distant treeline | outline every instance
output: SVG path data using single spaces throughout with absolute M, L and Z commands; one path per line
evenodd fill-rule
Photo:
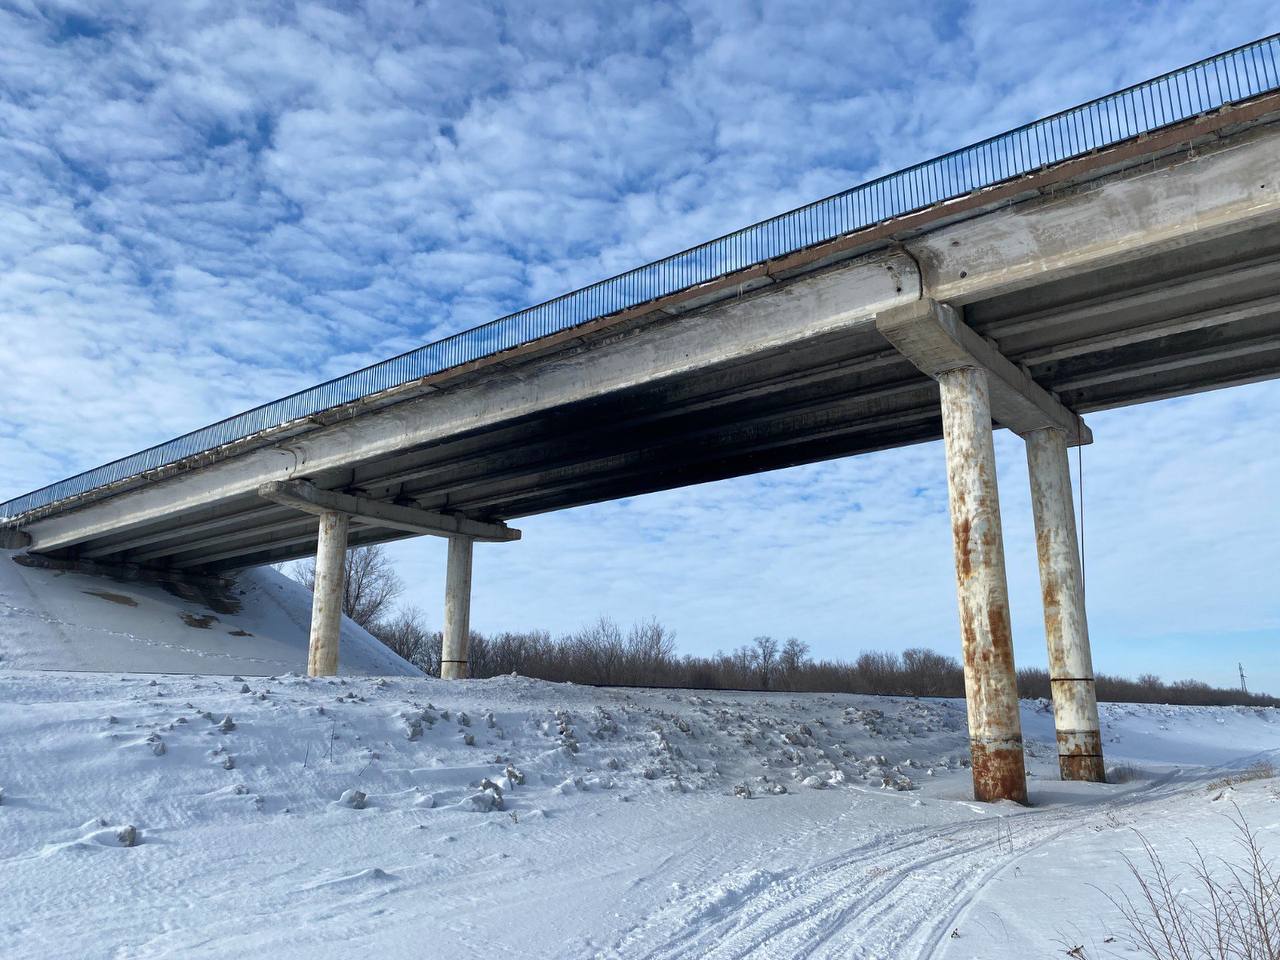
M 543 631 L 470 634 L 471 674 L 480 678 L 513 673 L 546 680 L 587 684 L 803 692 L 831 692 L 907 696 L 964 697 L 963 674 L 959 660 L 927 649 L 909 649 L 902 653 L 864 652 L 852 661 L 811 659 L 807 645 L 793 637 L 782 642 L 764 635 L 730 652 L 707 656 L 677 655 L 673 633 L 652 619 L 625 630 L 609 618 L 602 618 L 590 626 L 560 638 Z M 1095 677 L 1099 701 L 1208 705 L 1280 706 L 1276 698 L 1188 679 L 1167 683 L 1150 673 L 1134 680 L 1105 675 Z M 420 616 L 413 612 L 371 625 L 372 633 L 393 650 L 431 675 L 438 675 L 441 635 L 424 627 Z M 1032 667 L 1018 671 L 1018 693 L 1025 698 L 1051 697 L 1048 671 Z
M 764 635 L 730 652 L 707 657 L 677 655 L 674 634 L 654 619 L 625 629 L 607 617 L 581 630 L 555 639 L 546 631 L 470 634 L 471 675 L 485 677 L 513 673 L 556 682 L 705 689 L 741 689 L 796 692 L 831 692 L 909 696 L 964 697 L 963 672 L 958 660 L 927 649 L 910 649 L 902 653 L 864 652 L 852 661 L 810 659 L 808 645 L 795 638 L 780 641 Z M 431 675 L 439 676 L 441 634 L 428 628 L 424 614 L 412 608 L 392 616 L 393 602 L 405 588 L 382 547 L 362 546 L 347 552 L 342 611 L 397 653 Z M 1167 683 L 1148 673 L 1135 681 L 1101 674 L 1096 678 L 1099 701 L 1211 705 L 1280 706 L 1276 698 L 1189 680 Z M 1018 691 L 1023 698 L 1051 697 L 1048 671 L 1033 668 L 1018 671 Z M 287 571 L 311 590 L 314 585 L 314 563 L 300 563 Z

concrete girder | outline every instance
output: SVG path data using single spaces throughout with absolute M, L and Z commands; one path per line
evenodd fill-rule
M 184 538 L 170 541 L 163 546 L 130 553 L 128 558 L 130 562 L 145 563 L 162 558 L 181 560 L 188 555 L 194 554 L 198 555 L 241 540 L 260 538 L 268 534 L 288 533 L 300 528 L 311 528 L 315 524 L 304 516 L 300 516 L 295 513 L 284 518 L 270 523 L 257 523 L 250 527 L 243 526 L 215 535 L 190 539 Z
M 1229 264 L 1174 277 L 1161 276 L 1157 279 L 1119 291 L 1111 290 L 1062 306 L 1025 310 L 1000 319 L 987 320 L 979 326 L 983 335 L 997 339 L 1002 348 L 1028 363 L 1023 342 L 1031 335 L 1042 336 L 1049 330 L 1063 328 L 1093 334 L 1100 325 L 1108 333 L 1132 327 L 1142 328 L 1143 324 L 1170 316 L 1169 303 L 1177 305 L 1172 315 L 1192 317 L 1218 309 L 1270 296 L 1280 282 L 1280 260 L 1272 253 L 1250 262 Z
M 413 497 L 413 491 L 454 490 L 458 480 L 512 474 L 513 469 L 541 461 L 562 463 L 565 457 L 600 446 L 602 438 L 598 423 L 574 429 L 554 428 L 529 437 L 527 424 L 441 445 L 439 458 L 423 461 L 423 452 L 397 457 L 395 462 L 357 469 L 348 485 L 375 497 L 401 492 Z M 629 413 L 611 421 L 609 435 L 614 438 L 638 431 L 658 432 L 670 436 L 683 426 L 677 423 L 695 414 L 706 414 L 800 389 L 816 387 L 899 364 L 902 358 L 892 349 L 868 356 L 825 362 L 807 373 L 773 376 L 753 387 L 722 388 L 709 394 L 701 390 L 691 399 L 682 391 L 671 391 L 648 405 L 638 397 Z
M 166 541 L 184 540 L 194 535 L 246 522 L 256 522 L 266 516 L 278 515 L 281 509 L 274 505 L 267 505 L 232 513 L 221 514 L 211 519 L 190 523 L 178 529 L 169 527 L 121 540 L 107 540 L 101 544 L 78 552 L 78 556 L 88 559 L 96 559 L 114 554 L 123 553 L 139 548 Z
M 311 484 L 300 481 L 277 481 L 262 485 L 258 492 L 263 498 L 310 513 L 322 515 L 332 512 L 340 512 L 366 524 L 420 534 L 450 537 L 462 536 L 481 541 L 508 542 L 520 539 L 520 532 L 501 523 L 482 522 L 458 515 L 438 513 L 317 489 Z
M 875 350 L 875 343 L 862 329 L 855 335 L 815 338 L 770 356 L 711 367 L 695 378 L 677 382 L 665 380 L 629 391 L 628 411 L 610 422 L 618 429 L 652 426 L 700 411 L 709 411 L 881 369 L 899 360 L 895 350 Z M 546 443 L 581 447 L 582 441 L 598 439 L 598 429 L 593 425 L 568 428 L 558 422 L 545 424 L 531 423 L 494 427 L 374 463 L 356 465 L 346 486 L 371 492 L 394 489 L 398 484 L 434 475 L 436 471 L 471 462 L 476 454 L 497 450 L 526 459 L 524 451 Z M 423 455 L 431 455 L 434 459 L 423 463 Z
M 1264 334 L 1241 341 L 1230 341 L 1197 349 L 1188 350 L 1172 356 L 1150 356 L 1128 363 L 1120 362 L 1106 368 L 1065 376 L 1055 384 L 1060 393 L 1117 382 L 1153 373 L 1165 373 L 1227 360 L 1248 359 L 1263 351 L 1280 348 L 1280 330 L 1273 333 Z
M 1233 324 L 1258 318 L 1280 314 L 1280 295 L 1273 295 L 1227 306 L 1167 318 L 1096 335 L 1025 352 L 1018 355 L 1019 363 L 1029 366 L 1064 360 L 1079 356 L 1128 346 L 1186 332 Z
M 641 477 L 663 463 L 675 461 L 672 446 L 654 445 L 591 463 L 590 473 L 556 468 L 531 476 L 523 476 L 493 490 L 486 488 L 468 496 L 452 489 L 448 495 L 450 502 L 468 510 L 508 512 L 511 499 L 529 493 L 545 496 L 589 485 L 615 483 L 628 477 Z M 806 418 L 804 436 L 788 436 L 785 431 L 771 433 L 757 443 L 741 442 L 738 455 L 745 458 L 840 436 L 847 437 L 914 423 L 937 421 L 937 412 L 929 406 L 850 418 L 829 410 L 824 412 L 829 427 L 817 426 L 812 418 Z M 686 456 L 684 440 L 679 445 L 682 455 L 677 461 L 685 468 L 697 467 L 700 462 L 698 455 Z M 915 385 L 914 390 L 937 396 L 932 385 Z M 702 461 L 719 459 L 714 452 L 708 450 L 703 456 Z
M 998 423 L 1019 434 L 1050 426 L 1062 429 L 1073 445 L 1086 444 L 1092 441 L 1091 432 L 1080 418 L 1065 407 L 986 341 L 960 321 L 955 310 L 934 300 L 924 299 L 879 313 L 876 318 L 876 329 L 923 373 L 936 379 L 952 370 L 974 367 L 987 371 L 992 413 Z
M 281 545 L 272 544 L 261 546 L 253 553 L 241 553 L 202 565 L 202 570 L 216 576 L 226 575 L 245 568 L 287 562 L 315 556 L 317 539 L 314 533 L 309 539 Z M 359 527 L 353 523 L 349 528 L 348 550 L 361 546 L 387 543 L 409 538 L 415 535 L 399 531 L 368 527 Z
M 272 547 L 307 546 L 299 555 L 304 556 L 312 552 L 309 546 L 316 542 L 315 522 L 307 523 L 305 519 L 299 524 L 300 534 L 292 536 L 281 536 L 277 534 L 256 535 L 251 531 L 245 531 L 245 536 L 251 538 L 246 542 L 177 559 L 170 559 L 166 566 L 181 570 L 197 568 L 209 568 L 224 561 L 235 561 Z M 362 528 L 358 523 L 352 522 L 349 526 L 349 534 Z M 246 566 L 237 562 L 232 567 Z
M 524 461 L 509 469 L 488 471 L 474 466 L 459 475 L 441 478 L 429 488 L 408 487 L 405 494 L 419 500 L 424 507 L 437 508 L 446 504 L 461 509 L 477 509 L 464 492 L 477 489 L 488 499 L 495 491 L 519 489 L 522 484 L 574 478 L 582 474 L 607 473 L 642 463 L 675 462 L 675 451 L 712 449 L 707 444 L 716 438 L 733 443 L 744 454 L 794 442 L 796 436 L 820 437 L 824 430 L 867 427 L 920 417 L 922 407 L 926 415 L 935 416 L 936 390 L 930 385 L 914 380 L 832 396 L 773 409 L 761 416 L 735 419 L 731 427 L 713 422 L 694 429 L 686 426 L 677 431 L 651 430 L 640 433 L 617 431 L 605 453 L 589 450 L 577 455 L 560 455 L 540 461 Z

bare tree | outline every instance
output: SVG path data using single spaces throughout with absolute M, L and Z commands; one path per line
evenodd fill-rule
M 348 551 L 346 558 L 343 595 L 343 613 L 362 627 L 369 629 L 388 613 L 390 606 L 403 591 L 403 582 L 395 572 L 391 561 L 381 545 L 359 546 Z M 298 563 L 292 575 L 309 590 L 315 591 L 315 566 L 314 559 Z
M 398 655 L 431 675 L 438 675 L 439 667 L 438 658 L 441 634 L 428 628 L 423 613 L 415 607 L 410 607 L 389 618 L 376 621 L 368 628 L 371 634 Z
M 756 656 L 755 665 L 758 672 L 760 686 L 764 689 L 770 689 L 777 664 L 778 644 L 776 640 L 769 636 L 758 636 L 753 639 Z

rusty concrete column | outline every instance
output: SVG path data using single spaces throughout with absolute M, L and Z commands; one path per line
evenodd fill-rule
M 1061 779 L 1104 782 L 1105 775 L 1073 503 L 1066 434 L 1058 428 L 1046 428 L 1025 434 L 1044 612 L 1045 627 Z
M 449 537 L 441 662 L 441 679 L 463 679 L 469 677 L 469 615 L 472 572 L 473 538 L 456 536 Z
M 349 525 L 349 515 L 331 511 L 320 514 L 308 662 L 308 676 L 330 676 L 337 673 L 346 555 Z
M 982 801 L 1011 800 L 1026 804 L 1027 794 L 1018 697 L 1016 683 L 987 376 L 981 369 L 968 367 L 941 372 L 937 378 L 940 389 L 955 558 L 974 790 L 975 798 Z

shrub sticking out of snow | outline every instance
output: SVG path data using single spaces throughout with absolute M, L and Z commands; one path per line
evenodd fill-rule
M 515 784 L 521 785 L 525 784 L 526 780 L 525 774 L 509 763 L 505 769 L 504 774 L 508 780 Z
M 733 796 L 745 799 L 751 799 L 753 795 L 751 788 L 746 783 L 739 783 L 734 786 L 733 791 Z

